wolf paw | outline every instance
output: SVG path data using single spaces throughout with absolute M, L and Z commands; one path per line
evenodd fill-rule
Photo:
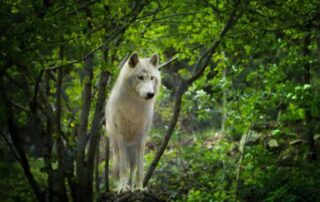
M 142 191 L 147 191 L 147 188 L 145 188 L 141 186 L 140 186 L 138 187 L 137 187 L 133 190 L 138 191 L 144 192 Z
M 130 191 L 132 190 L 130 189 L 129 185 L 122 185 L 117 188 L 117 192 L 118 194 Z

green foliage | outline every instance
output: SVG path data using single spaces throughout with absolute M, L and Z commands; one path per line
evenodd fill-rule
M 27 181 L 24 175 L 23 171 L 19 163 L 8 162 L 10 163 L 0 163 L 0 173 L 1 178 L 0 185 L 1 189 L 0 190 L 0 200 L 5 202 L 18 201 L 22 201 L 31 202 L 36 200 L 32 190 Z M 32 172 L 34 176 L 39 182 L 44 183 L 41 185 L 45 187 L 46 175 L 42 169 L 43 168 L 42 161 L 33 159 L 31 162 L 32 168 Z
M 278 154 L 261 145 L 246 146 L 244 158 L 241 164 L 241 171 L 239 180 L 237 180 L 237 169 L 239 165 L 239 157 L 238 149 L 239 145 L 235 144 L 233 140 L 228 139 L 221 134 L 209 131 L 205 133 L 198 133 L 191 137 L 186 134 L 180 134 L 184 138 L 193 140 L 187 145 L 182 145 L 185 141 L 173 140 L 161 163 L 155 174 L 155 178 L 151 182 L 152 188 L 164 194 L 162 196 L 170 201 L 234 201 L 236 197 L 241 201 L 319 201 L 319 196 L 316 190 L 320 189 L 319 182 L 319 165 L 305 163 L 303 159 L 295 162 L 298 165 L 278 166 L 280 160 Z M 146 160 L 150 162 L 153 154 L 148 153 Z
M 61 120 L 62 139 L 65 146 L 64 160 L 69 161 L 70 175 L 74 173 L 73 167 L 77 150 L 77 140 L 84 85 L 88 78 L 84 77 L 85 57 L 93 53 L 92 97 L 88 124 L 90 129 L 97 100 L 97 85 L 102 72 L 107 70 L 110 74 L 106 95 L 108 95 L 118 73 L 121 59 L 135 50 L 143 57 L 148 57 L 155 52 L 159 53 L 161 63 L 177 55 L 177 60 L 162 69 L 163 83 L 155 111 L 154 124 L 147 147 L 146 161 L 149 165 L 170 124 L 178 82 L 190 77 L 201 54 L 216 41 L 235 7 L 241 11 L 235 23 L 209 58 L 210 62 L 199 79 L 192 83 L 183 96 L 180 117 L 171 141 L 151 181 L 151 188 L 170 201 L 319 201 L 319 157 L 315 162 L 308 159 L 312 146 L 319 152 L 320 145 L 318 136 L 320 132 L 320 118 L 319 39 L 319 0 L 303 1 L 239 1 L 194 0 L 132 1 L 60 1 L 17 1 L 7 0 L 0 3 L 0 91 L 7 95 L 13 114 L 13 120 L 19 135 L 18 141 L 28 157 L 30 169 L 42 191 L 48 191 L 48 181 L 50 170 L 44 164 L 46 158 L 51 155 L 50 164 L 55 175 L 58 168 L 57 142 L 58 138 L 55 123 L 56 110 L 57 70 L 47 70 L 51 68 L 61 67 L 63 71 L 62 113 Z M 0 94 L 0 130 L 2 138 L 0 144 L 0 191 L 0 201 L 36 201 L 35 196 L 18 161 L 13 160 L 13 153 L 8 146 L 13 144 L 8 124 L 7 103 Z M 105 163 L 100 163 L 100 192 L 104 186 L 102 179 Z M 137 16 L 133 15 L 141 1 L 143 6 Z M 45 141 L 50 129 L 52 145 Z M 44 151 L 50 146 L 49 154 Z M 67 194 L 71 197 L 70 187 Z
M 285 167 L 276 166 L 278 160 L 275 154 L 271 153 L 260 147 L 260 148 L 256 146 L 249 149 L 248 154 L 245 158 L 243 169 L 242 179 L 244 185 L 243 190 L 246 190 L 241 193 L 243 198 L 252 201 L 315 201 L 319 200 L 319 195 L 314 193 L 319 189 L 319 171 L 318 165 L 312 164 L 306 164 L 303 160 L 295 162 L 297 165 Z

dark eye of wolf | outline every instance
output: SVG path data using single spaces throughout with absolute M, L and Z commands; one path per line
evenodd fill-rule
M 142 75 L 138 76 L 139 81 L 140 80 L 143 80 L 145 78 L 143 77 L 145 76 Z
M 152 80 L 155 78 L 152 76 L 149 78 Z

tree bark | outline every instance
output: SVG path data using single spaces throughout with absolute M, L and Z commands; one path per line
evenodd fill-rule
M 308 104 L 305 108 L 305 120 L 306 132 L 307 142 L 309 149 L 308 156 L 308 160 L 312 162 L 316 161 L 317 157 L 316 148 L 314 143 L 313 124 L 312 125 L 313 120 L 311 112 L 312 98 L 312 88 L 308 88 L 306 93 L 310 99 L 308 102 Z M 309 57 L 311 53 L 309 47 L 311 43 L 311 22 L 306 25 L 307 30 L 305 39 L 304 40 L 304 48 L 303 52 L 305 59 L 303 81 L 304 79 L 304 83 L 306 86 L 306 84 L 311 86 L 311 75 L 310 71 L 311 67 L 308 57 Z
M 65 182 L 64 155 L 64 148 L 62 140 L 61 121 L 61 99 L 62 83 L 62 79 L 63 75 L 62 68 L 59 68 L 57 73 L 56 90 L 56 106 L 55 104 L 56 112 L 56 119 L 55 123 L 56 129 L 56 133 L 57 153 L 58 165 L 57 178 L 57 182 L 55 182 L 54 191 L 57 194 L 54 194 L 53 201 L 59 201 L 64 202 L 68 201 L 67 193 L 66 188 Z M 63 48 L 61 45 L 59 52 L 59 59 L 63 61 L 63 56 L 64 52 Z
M 106 88 L 110 73 L 104 70 L 101 74 L 99 83 L 98 88 L 98 96 L 95 109 L 94 117 L 91 126 L 90 137 L 87 166 L 87 182 L 88 188 L 87 186 L 89 196 L 88 197 L 92 198 L 93 188 L 93 178 L 95 161 L 95 155 L 98 150 L 97 147 L 99 139 L 99 129 L 101 128 L 103 116 L 104 116 L 104 109 L 106 97 Z
M 110 147 L 109 138 L 107 137 L 105 137 L 105 144 L 106 142 L 105 149 L 105 169 L 104 173 L 105 173 L 104 177 L 105 181 L 105 192 L 110 192 L 109 183 L 109 165 L 110 153 L 109 155 Z
M 52 202 L 53 200 L 53 191 L 52 187 L 53 183 L 53 177 L 52 158 L 52 122 L 53 118 L 50 110 L 47 110 L 46 115 L 47 122 L 46 125 L 46 136 L 45 145 L 44 150 L 45 148 L 44 157 L 44 161 L 48 177 L 47 184 L 47 194 L 46 199 L 48 202 Z M 47 71 L 45 74 L 45 78 L 46 84 L 45 82 L 46 90 L 46 96 L 49 97 L 51 93 L 50 90 L 50 72 Z
M 237 168 L 236 173 L 236 188 L 234 197 L 234 201 L 238 201 L 239 195 L 241 191 L 242 182 L 240 178 L 242 171 L 242 162 L 244 158 L 246 150 L 246 144 L 251 134 L 251 129 L 249 129 L 253 126 L 249 126 L 248 130 L 243 134 L 239 143 L 240 158 L 239 159 Z
M 84 79 L 83 77 L 84 88 L 82 92 L 82 107 L 80 117 L 80 123 L 77 140 L 77 150 L 76 165 L 77 187 L 77 202 L 85 201 L 83 202 L 91 201 L 89 197 L 91 195 L 88 191 L 87 178 L 86 171 L 87 165 L 85 162 L 85 152 L 87 140 L 87 135 L 88 119 L 91 102 L 91 96 L 93 73 L 93 54 L 85 59 L 84 64 L 85 62 L 84 69 Z
M 222 111 L 221 128 L 220 130 L 223 134 L 225 131 L 225 124 L 227 117 L 226 107 L 227 99 L 227 90 L 228 90 L 226 86 L 227 81 L 226 80 L 227 70 L 226 67 L 223 71 L 223 76 L 222 74 L 223 78 L 221 79 L 223 79 L 222 96 Z
M 97 145 L 97 149 L 95 157 L 95 186 L 96 184 L 95 190 L 98 195 L 100 195 L 100 178 L 99 171 L 100 155 L 100 146 L 101 134 L 99 133 L 98 141 Z

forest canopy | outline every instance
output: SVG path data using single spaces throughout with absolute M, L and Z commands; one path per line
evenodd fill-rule
M 0 8 L 0 201 L 95 201 L 115 187 L 109 169 L 110 146 L 104 124 L 104 110 L 106 102 L 124 59 L 135 50 L 144 58 L 159 53 L 162 78 L 161 92 L 157 99 L 153 124 L 146 145 L 144 185 L 163 200 L 170 201 L 320 201 L 320 166 L 319 162 L 320 136 L 320 0 L 265 1 L 253 0 L 99 0 L 35 0 L 1 0 Z

